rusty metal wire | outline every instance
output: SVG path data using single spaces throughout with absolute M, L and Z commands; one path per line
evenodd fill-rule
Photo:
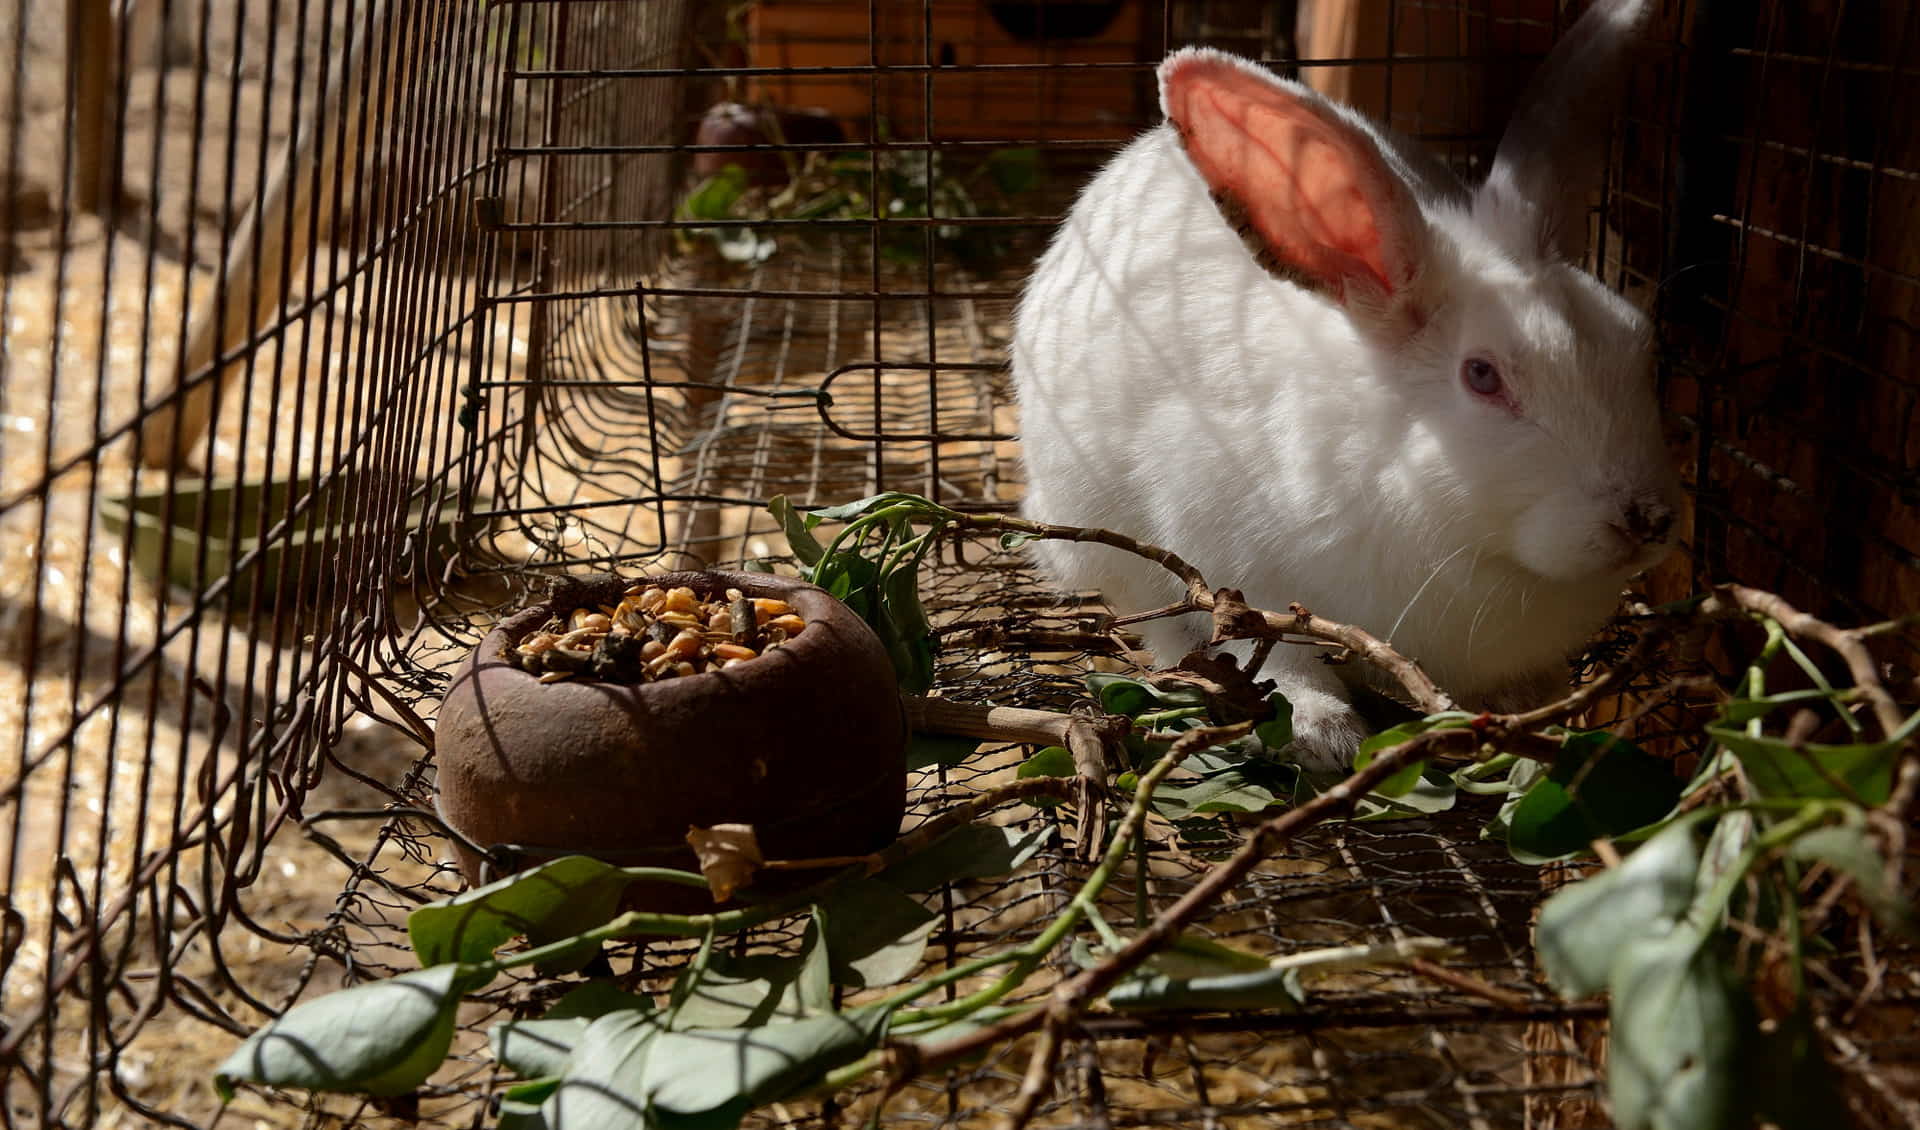
M 518 0 L 486 5 L 365 0 L 74 0 L 0 7 L 0 820 L 0 1125 L 211 1124 L 222 1117 L 205 1075 L 237 1036 L 302 995 L 406 968 L 405 912 L 459 887 L 431 818 L 434 773 L 422 739 L 448 672 L 489 623 L 558 572 L 779 558 L 786 547 L 761 506 L 774 493 L 817 505 L 903 488 L 970 510 L 1013 506 L 1021 484 L 1002 348 L 1024 269 L 1088 170 L 1153 115 L 1149 68 L 1168 46 L 1201 41 L 1271 60 L 1366 105 L 1471 171 L 1484 159 L 1505 105 L 1574 5 L 1386 0 L 1343 50 L 1300 60 L 1294 6 L 1229 0 L 1021 5 L 760 0 L 729 26 L 721 7 L 674 0 Z M 1592 247 L 1607 280 L 1659 310 L 1666 395 L 1691 461 L 1696 517 L 1683 563 L 1653 579 L 1659 597 L 1732 576 L 1849 622 L 1920 604 L 1920 506 L 1911 325 L 1920 281 L 1920 137 L 1911 118 L 1920 18 L 1908 5 L 1668 3 L 1623 124 Z M 1597 1006 L 1554 1000 L 1535 978 L 1527 934 L 1542 882 L 1476 836 L 1486 813 L 1466 808 L 1433 821 L 1320 830 L 1277 859 L 1202 928 L 1265 951 L 1432 932 L 1464 947 L 1456 967 L 1529 1002 L 1508 1011 L 1409 975 L 1352 976 L 1299 1016 L 1091 1017 L 1076 1032 L 1042 1122 L 1062 1126 L 1593 1125 Z M 739 226 L 681 211 L 698 160 L 774 154 L 865 159 L 868 196 L 884 197 L 883 175 L 962 177 L 1008 148 L 1037 149 L 1046 179 L 992 214 L 787 217 L 757 224 L 776 249 L 754 265 L 723 260 L 705 232 Z M 1836 1000 L 1880 982 L 1878 1009 L 1835 1030 L 1866 1119 L 1916 1125 L 1914 994 L 1909 950 L 1833 963 Z M 416 1110 L 250 1092 L 224 1117 L 285 1125 L 409 1115 L 447 1126 L 485 1120 L 493 1079 L 481 1043 L 492 1017 L 536 1014 L 556 986 L 517 980 L 488 994 Z M 946 548 L 927 585 L 943 625 L 1046 632 L 1085 628 L 1098 605 L 1047 591 L 1015 556 L 971 542 Z M 930 965 L 1035 930 L 1084 876 L 1065 825 L 1043 810 L 1049 847 L 1015 880 L 942 891 Z M 1097 654 L 1008 644 L 943 651 L 940 690 L 959 699 L 1066 708 Z M 1005 1113 L 1023 1068 L 1015 1051 L 884 1098 L 887 1125 L 974 1126 Z M 832 107 L 842 140 L 691 142 L 702 111 L 723 99 Z M 1156 842 L 1144 888 L 1116 883 L 1118 913 L 1174 900 L 1237 833 L 1224 819 Z M 1019 753 L 992 752 L 916 780 L 919 811 L 978 790 Z M 755 1125 L 844 1125 L 883 1099 L 868 1091 L 756 1114 Z M 687 951 L 661 943 L 612 955 L 634 985 L 661 988 Z M 1114 15 L 1092 38 L 1021 40 L 1022 19 L 1083 19 Z M 991 235 L 991 256 L 959 256 L 953 233 Z M 1678 730 L 1686 703 L 1658 700 L 1648 717 Z M 389 806 L 412 813 L 383 820 L 313 817 Z

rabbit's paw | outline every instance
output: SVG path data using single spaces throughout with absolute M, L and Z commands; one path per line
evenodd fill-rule
M 1312 686 L 1288 686 L 1283 683 L 1280 689 L 1292 705 L 1293 749 L 1296 763 L 1316 779 L 1342 777 L 1347 774 L 1360 744 L 1369 734 L 1365 723 L 1343 695 Z

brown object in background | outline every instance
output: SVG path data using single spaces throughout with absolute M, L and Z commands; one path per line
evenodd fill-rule
M 1148 42 L 1158 45 L 1158 17 L 1138 0 L 1050 0 L 1046 3 L 983 3 L 934 0 L 923 14 L 918 5 L 882 4 L 872 13 L 874 40 L 869 42 L 869 4 L 864 0 L 759 0 L 748 14 L 748 62 L 755 68 L 791 68 L 899 66 L 916 69 L 876 77 L 867 73 L 755 76 L 748 97 L 784 105 L 819 105 L 849 123 L 865 123 L 868 137 L 897 139 L 1125 139 L 1149 123 L 1158 112 L 1141 101 L 1141 72 L 1122 67 L 1083 68 L 1085 64 L 1150 63 Z M 942 67 L 1011 66 L 1032 69 L 940 71 Z
M 748 184 L 770 186 L 788 182 L 790 167 L 802 163 L 807 155 L 804 147 L 846 142 L 846 133 L 830 111 L 816 107 L 751 106 L 736 102 L 722 102 L 711 107 L 701 118 L 694 141 L 697 146 L 786 146 L 803 148 L 763 148 L 752 151 L 697 152 L 692 161 L 693 172 L 700 177 L 710 176 L 730 165 L 739 165 L 747 174 Z

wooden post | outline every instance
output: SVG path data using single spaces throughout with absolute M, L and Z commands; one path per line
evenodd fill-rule
M 364 24 L 333 61 L 329 83 L 306 117 L 290 155 L 284 145 L 269 164 L 270 178 L 260 187 L 230 247 L 217 287 L 193 310 L 186 346 L 177 363 L 174 388 L 164 404 L 147 417 L 140 430 L 142 460 L 151 467 L 183 467 L 208 428 L 216 388 L 224 388 L 244 366 L 244 358 L 234 358 L 211 377 L 182 392 L 181 385 L 274 316 L 285 297 L 277 284 L 285 268 L 290 279 L 309 255 L 309 219 L 317 209 L 323 217 L 333 209 L 334 165 L 344 157 L 350 161 L 343 180 L 357 186 L 364 155 L 363 122 L 376 116 L 375 107 L 349 114 L 344 148 L 335 145 L 350 81 L 367 63 Z M 380 97 L 388 100 L 406 67 L 397 65 Z M 257 257 L 257 285 L 247 287 Z
M 68 208 L 98 214 L 117 194 L 117 185 L 108 185 L 108 164 L 105 158 L 111 122 L 106 109 L 114 71 L 111 0 L 67 0 L 67 58 L 70 85 L 71 181 L 68 187 Z M 28 19 L 24 5 L 18 18 Z

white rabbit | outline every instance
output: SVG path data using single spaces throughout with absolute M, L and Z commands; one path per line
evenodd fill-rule
M 1023 512 L 1037 520 L 1112 528 L 1177 551 L 1216 584 L 1240 587 L 1254 606 L 1282 610 L 1292 601 L 1387 638 L 1468 707 L 1513 705 L 1565 684 L 1567 660 L 1616 607 L 1623 581 L 1667 554 L 1681 501 L 1652 386 L 1649 321 L 1566 257 L 1560 244 L 1584 245 L 1586 190 L 1595 185 L 1626 48 L 1644 14 L 1641 0 L 1599 0 L 1556 46 L 1502 141 L 1485 185 L 1470 192 L 1435 159 L 1354 112 L 1247 62 L 1207 48 L 1176 51 L 1158 69 L 1165 122 L 1128 146 L 1086 188 L 1037 267 L 1018 308 L 1012 351 L 1029 485 Z M 1365 732 L 1340 678 L 1374 675 L 1324 663 L 1322 649 L 1278 645 L 1263 670 L 1292 701 L 1302 762 L 1324 768 L 1347 763 Z M 1159 566 L 1097 544 L 1034 542 L 1041 567 L 1063 587 L 1101 589 L 1118 610 L 1143 611 L 1178 599 L 1180 586 Z M 1204 616 L 1150 621 L 1142 634 L 1164 664 L 1205 640 Z

